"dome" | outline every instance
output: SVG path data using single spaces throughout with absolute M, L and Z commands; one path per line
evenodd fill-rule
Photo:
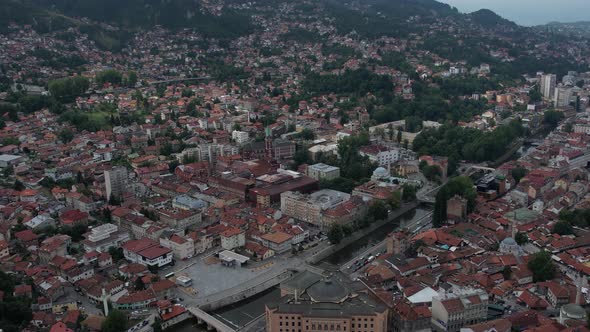
M 511 237 L 506 237 L 501 243 L 502 245 L 509 246 L 516 246 L 517 244 L 515 240 Z
M 561 307 L 561 314 L 566 317 L 570 319 L 586 319 L 586 311 L 580 306 L 576 304 L 567 304 Z
M 348 290 L 340 283 L 327 278 L 316 283 L 307 289 L 307 293 L 314 302 L 330 302 L 337 303 L 341 302 L 347 298 L 349 294 Z
M 383 167 L 379 167 L 373 172 L 373 176 L 375 177 L 382 178 L 389 177 L 390 175 L 389 171 Z

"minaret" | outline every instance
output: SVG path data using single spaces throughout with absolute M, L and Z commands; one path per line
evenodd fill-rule
M 109 312 L 108 303 L 105 289 L 103 287 L 102 289 L 102 293 L 103 305 L 105 317 L 108 316 Z
M 265 152 L 267 160 L 270 162 L 273 160 L 273 141 L 270 128 L 266 127 L 265 130 Z
M 512 239 L 516 239 L 517 231 L 516 222 L 514 219 L 511 224 L 511 233 Z
M 583 285 L 584 287 L 586 283 L 585 276 L 581 273 L 577 273 L 575 281 L 576 289 L 576 295 L 575 304 L 579 305 L 583 305 L 581 304 L 582 296 L 582 291 Z

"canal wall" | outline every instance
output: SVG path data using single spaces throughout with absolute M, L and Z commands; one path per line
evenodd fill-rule
M 237 289 L 235 293 L 216 300 L 206 302 L 198 305 L 199 309 L 208 312 L 216 310 L 243 300 L 256 295 L 268 289 L 277 285 L 293 276 L 297 272 L 292 270 L 286 270 L 277 275 L 263 281 L 251 287 L 241 289 Z M 237 287 L 241 287 L 241 285 Z
M 355 232 L 350 236 L 342 240 L 339 244 L 330 246 L 315 254 L 305 261 L 309 264 L 316 264 L 331 255 L 343 249 L 379 228 L 400 217 L 404 214 L 416 208 L 421 204 L 416 201 L 405 204 L 397 210 L 393 211 L 387 219 L 375 222 L 366 228 Z

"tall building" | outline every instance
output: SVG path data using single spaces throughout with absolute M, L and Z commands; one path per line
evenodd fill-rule
M 556 88 L 555 87 L 554 99 L 554 103 L 555 107 L 563 107 L 568 106 L 573 99 L 573 89 L 570 87 L 564 86 L 560 86 Z
M 554 74 L 546 74 L 541 77 L 541 92 L 544 98 L 551 99 L 554 97 L 556 84 L 557 80 L 557 76 Z
M 127 169 L 123 166 L 116 166 L 109 170 L 104 172 L 105 184 L 106 194 L 106 198 L 110 199 L 111 196 L 120 197 L 125 190 L 126 184 L 127 186 L 128 176 Z
M 389 310 L 384 306 L 373 301 L 367 296 L 363 294 L 353 294 L 344 284 L 333 278 L 324 278 L 314 273 L 307 271 L 303 271 L 281 284 L 281 294 L 283 298 L 275 304 L 266 304 L 266 332 L 286 332 L 336 331 L 359 332 L 384 332 L 388 330 L 388 316 Z

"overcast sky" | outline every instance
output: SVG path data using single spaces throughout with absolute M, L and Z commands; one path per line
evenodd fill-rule
M 462 12 L 470 12 L 485 8 L 490 9 L 502 16 L 519 24 L 528 26 L 533 25 L 544 24 L 553 21 L 565 22 L 584 21 L 590 21 L 590 0 L 437 0 L 456 7 Z

